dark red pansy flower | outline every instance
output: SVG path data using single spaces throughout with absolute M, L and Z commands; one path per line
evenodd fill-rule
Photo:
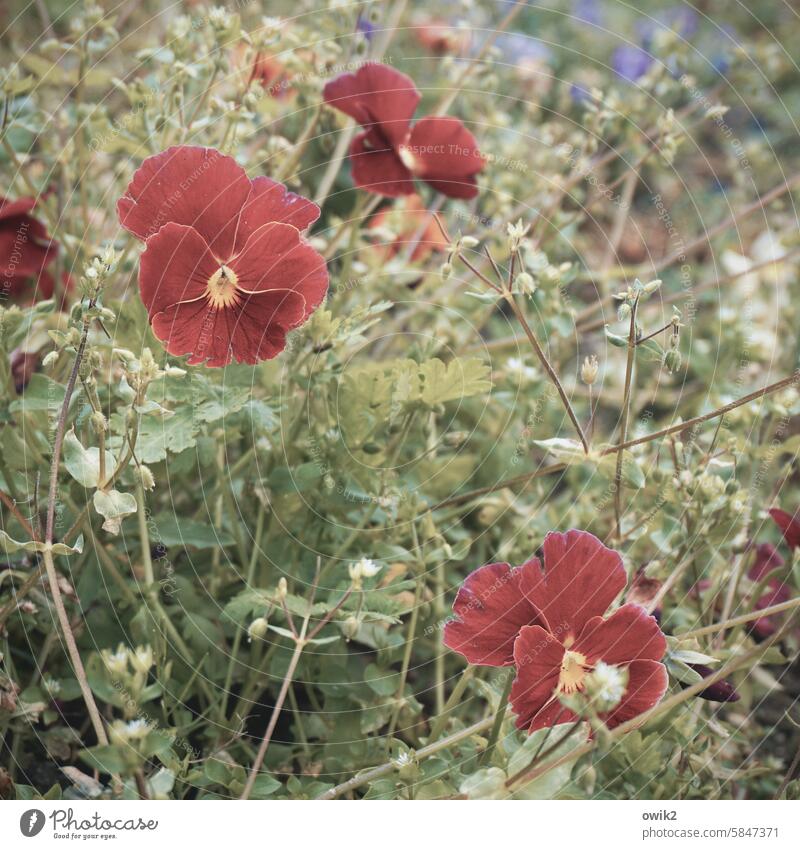
M 422 179 L 442 194 L 457 198 L 471 198 L 477 195 L 476 174 L 482 170 L 484 162 L 474 137 L 457 118 L 433 116 L 424 117 L 411 126 L 411 120 L 421 97 L 411 78 L 381 63 L 366 63 L 356 72 L 341 75 L 327 84 L 323 92 L 325 102 L 355 119 L 365 129 L 351 142 L 350 155 L 353 181 L 358 186 L 374 193 L 393 197 L 414 193 L 414 179 Z
M 659 661 L 666 651 L 666 641 L 655 619 L 636 604 L 625 604 L 608 617 L 603 617 L 612 601 L 625 587 L 626 577 L 620 556 L 589 533 L 573 530 L 564 534 L 548 533 L 543 544 L 543 564 L 535 557 L 516 569 L 505 563 L 488 564 L 472 573 L 460 588 L 453 608 L 456 618 L 445 626 L 444 643 L 473 663 L 497 666 L 516 664 L 517 669 L 511 692 L 511 704 L 517 716 L 517 727 L 531 730 L 576 720 L 576 716 L 559 702 L 559 695 L 584 690 L 586 676 L 602 661 L 605 665 L 624 667 L 629 677 L 619 705 L 601 717 L 611 728 L 649 709 L 660 701 L 667 687 L 667 671 Z
M 324 298 L 329 281 L 324 258 L 307 243 L 300 233 L 319 217 L 318 205 L 286 190 L 286 186 L 262 176 L 251 180 L 233 159 L 207 147 L 177 146 L 144 160 L 117 206 L 120 224 L 147 245 L 140 259 L 139 289 L 154 332 L 172 355 L 189 355 L 188 363 L 222 367 L 233 360 L 251 364 L 277 356 L 285 347 L 287 331 L 303 323 Z
M 792 514 L 778 508 L 773 508 L 769 510 L 769 514 L 780 529 L 787 544 L 793 548 L 800 548 L 800 510 Z
M 0 195 L 0 297 L 14 299 L 24 296 L 27 287 L 31 285 L 33 300 L 51 297 L 53 293 L 52 278 L 45 269 L 57 258 L 58 246 L 51 238 L 44 224 L 32 215 L 36 202 L 34 198 L 27 197 L 12 201 Z
M 754 582 L 759 582 L 767 578 L 763 593 L 756 602 L 755 609 L 760 610 L 788 600 L 791 596 L 790 588 L 777 573 L 785 566 L 785 560 L 771 543 L 762 543 L 755 546 L 756 555 L 755 560 L 748 573 L 748 577 Z M 749 625 L 750 633 L 759 641 L 767 638 L 775 633 L 783 618 L 781 614 L 775 614 L 752 621 Z

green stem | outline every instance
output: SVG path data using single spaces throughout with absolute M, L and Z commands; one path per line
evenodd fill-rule
M 431 730 L 428 740 L 428 744 L 434 743 L 441 735 L 448 720 L 450 711 L 458 705 L 465 690 L 474 675 L 475 667 L 469 664 L 462 672 L 457 683 L 444 706 L 443 711 L 437 715 Z
M 637 295 L 631 307 L 630 323 L 627 353 L 623 403 L 620 430 L 620 443 L 624 444 L 627 438 L 628 423 L 632 390 L 632 382 L 635 358 L 636 340 L 636 321 L 639 299 Z M 616 461 L 614 497 L 615 511 L 615 533 L 618 543 L 622 541 L 622 520 L 621 516 L 622 502 L 621 482 L 624 457 L 624 452 L 619 450 Z
M 509 670 L 507 673 L 494 722 L 486 749 L 479 760 L 479 765 L 483 765 L 489 762 L 498 740 L 502 725 L 504 721 L 508 706 L 511 689 L 515 677 L 513 670 Z

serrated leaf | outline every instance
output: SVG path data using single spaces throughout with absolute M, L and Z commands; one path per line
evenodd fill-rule
M 422 363 L 420 367 L 420 374 L 422 382 L 421 395 L 422 402 L 430 407 L 453 400 L 458 400 L 487 392 L 491 387 L 491 382 L 488 378 L 490 371 L 490 367 L 478 358 L 456 358 L 445 365 L 438 357 Z

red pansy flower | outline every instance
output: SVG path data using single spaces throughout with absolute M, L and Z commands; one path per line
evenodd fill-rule
M 780 576 L 780 571 L 785 565 L 784 559 L 771 543 L 762 543 L 755 546 L 756 558 L 748 573 L 748 577 L 754 582 L 758 583 L 765 579 L 764 591 L 755 604 L 755 609 L 760 610 L 788 600 L 791 596 L 790 588 Z M 758 641 L 768 638 L 775 633 L 783 618 L 782 614 L 775 614 L 755 620 L 748 625 L 751 633 Z
M 435 251 L 445 251 L 449 246 L 449 242 L 445 239 L 432 214 L 426 207 L 419 195 L 415 193 L 403 198 L 394 205 L 378 211 L 370 220 L 369 229 L 388 226 L 397 232 L 397 238 L 390 244 L 379 248 L 386 259 L 394 257 L 407 246 L 417 242 L 409 258 L 413 262 L 420 261 Z
M 543 564 L 535 557 L 516 569 L 505 563 L 488 564 L 472 573 L 460 588 L 453 608 L 456 619 L 446 624 L 444 643 L 465 656 L 468 662 L 495 666 L 516 665 L 516 677 L 511 688 L 511 704 L 517 716 L 517 727 L 531 730 L 576 720 L 576 715 L 561 705 L 558 696 L 584 690 L 586 676 L 599 663 L 627 668 L 628 682 L 619 704 L 600 718 L 611 728 L 653 707 L 663 696 L 667 686 L 667 671 L 659 661 L 666 651 L 666 641 L 655 619 L 636 604 L 625 604 L 608 617 L 603 617 L 612 601 L 625 587 L 626 577 L 620 556 L 589 533 L 573 530 L 565 534 L 549 533 L 544 540 Z
M 0 283 L 1 297 L 16 298 L 23 294 L 27 284 L 32 280 L 36 284 L 35 299 L 52 297 L 53 291 L 53 279 L 45 269 L 57 258 L 58 246 L 50 237 L 44 224 L 31 214 L 36 202 L 34 198 L 27 197 L 12 201 L 0 195 Z
M 287 331 L 302 324 L 322 301 L 329 282 L 324 258 L 307 243 L 300 233 L 319 217 L 318 205 L 286 190 L 285 186 L 263 176 L 250 180 L 235 160 L 207 147 L 177 146 L 144 160 L 117 206 L 121 225 L 146 243 L 139 270 L 140 292 L 154 332 L 172 355 L 189 355 L 188 363 L 222 367 L 233 360 L 251 364 L 277 356 L 285 347 Z
M 796 511 L 793 515 L 779 508 L 773 508 L 768 511 L 771 517 L 781 530 L 787 544 L 792 548 L 800 548 L 800 511 Z
M 414 179 L 421 179 L 448 197 L 471 198 L 477 195 L 476 175 L 485 166 L 475 139 L 458 118 L 431 116 L 420 118 L 412 128 L 411 120 L 422 96 L 408 76 L 380 63 L 366 63 L 356 72 L 341 75 L 326 85 L 323 93 L 325 101 L 356 120 L 364 129 L 352 142 L 350 152 L 353 182 L 358 186 L 374 193 L 389 196 L 398 196 L 414 193 Z

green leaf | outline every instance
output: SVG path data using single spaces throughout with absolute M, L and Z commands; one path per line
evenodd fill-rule
M 185 403 L 172 416 L 164 417 L 149 416 L 141 419 L 136 447 L 136 453 L 139 460 L 145 463 L 154 463 L 165 459 L 168 451 L 177 454 L 196 445 L 196 436 L 199 430 L 199 423 L 194 414 L 194 409 L 190 403 Z
M 256 779 L 250 794 L 250 799 L 263 799 L 273 795 L 281 786 L 280 782 L 270 775 L 262 773 Z
M 453 400 L 458 400 L 487 392 L 491 389 L 491 382 L 488 378 L 491 368 L 478 358 L 456 358 L 445 365 L 438 357 L 421 363 L 420 374 L 422 380 L 421 399 L 423 403 L 430 407 Z
M 155 518 L 155 523 L 157 534 L 153 534 L 154 540 L 166 546 L 192 546 L 199 549 L 222 547 L 233 544 L 234 540 L 229 532 L 189 519 L 180 518 L 174 515 L 162 515 Z
M 564 438 L 551 438 L 543 440 L 533 440 L 533 444 L 545 449 L 557 459 L 568 464 L 585 460 L 587 457 L 581 444 L 575 440 Z
M 137 503 L 135 497 L 129 493 L 123 493 L 115 489 L 108 491 L 97 490 L 93 497 L 93 503 L 96 510 L 105 520 L 102 527 L 108 532 L 115 535 L 119 533 L 122 520 L 137 511 Z
M 477 771 L 463 780 L 458 791 L 470 799 L 491 800 L 505 799 L 509 796 L 509 792 L 505 785 L 508 776 L 505 771 L 497 767 L 489 767 Z
M 696 651 L 685 649 L 678 649 L 669 653 L 670 658 L 689 664 L 696 664 L 707 665 L 719 663 L 719 660 L 708 655 Z
M 80 754 L 82 760 L 94 769 L 107 774 L 122 774 L 130 767 L 123 750 L 120 746 L 106 745 L 83 750 Z
M 20 412 L 25 413 L 50 411 L 55 418 L 62 406 L 65 395 L 65 387 L 52 380 L 45 375 L 37 373 L 33 375 L 24 390 L 22 397 L 12 402 L 9 406 L 10 412 Z
M 303 492 L 318 486 L 323 477 L 323 469 L 320 463 L 309 462 L 291 469 L 284 467 L 274 469 L 268 480 L 268 485 L 274 494 L 281 495 L 298 492 Z
M 6 533 L 0 529 L 0 549 L 7 554 L 11 554 L 21 551 L 36 553 L 44 552 L 47 548 L 46 543 L 32 541 L 20 542 L 13 539 Z M 62 543 L 53 543 L 51 549 L 54 555 L 68 555 L 76 553 L 81 553 L 83 549 L 83 537 L 82 535 L 77 538 L 74 546 L 70 546 Z
M 102 482 L 99 480 L 100 472 L 99 451 L 98 447 L 84 448 L 75 434 L 73 428 L 64 436 L 63 449 L 64 462 L 68 472 L 78 483 L 87 488 L 95 488 Z M 107 477 L 113 472 L 115 465 L 113 454 L 106 450 L 105 455 L 105 473 Z

